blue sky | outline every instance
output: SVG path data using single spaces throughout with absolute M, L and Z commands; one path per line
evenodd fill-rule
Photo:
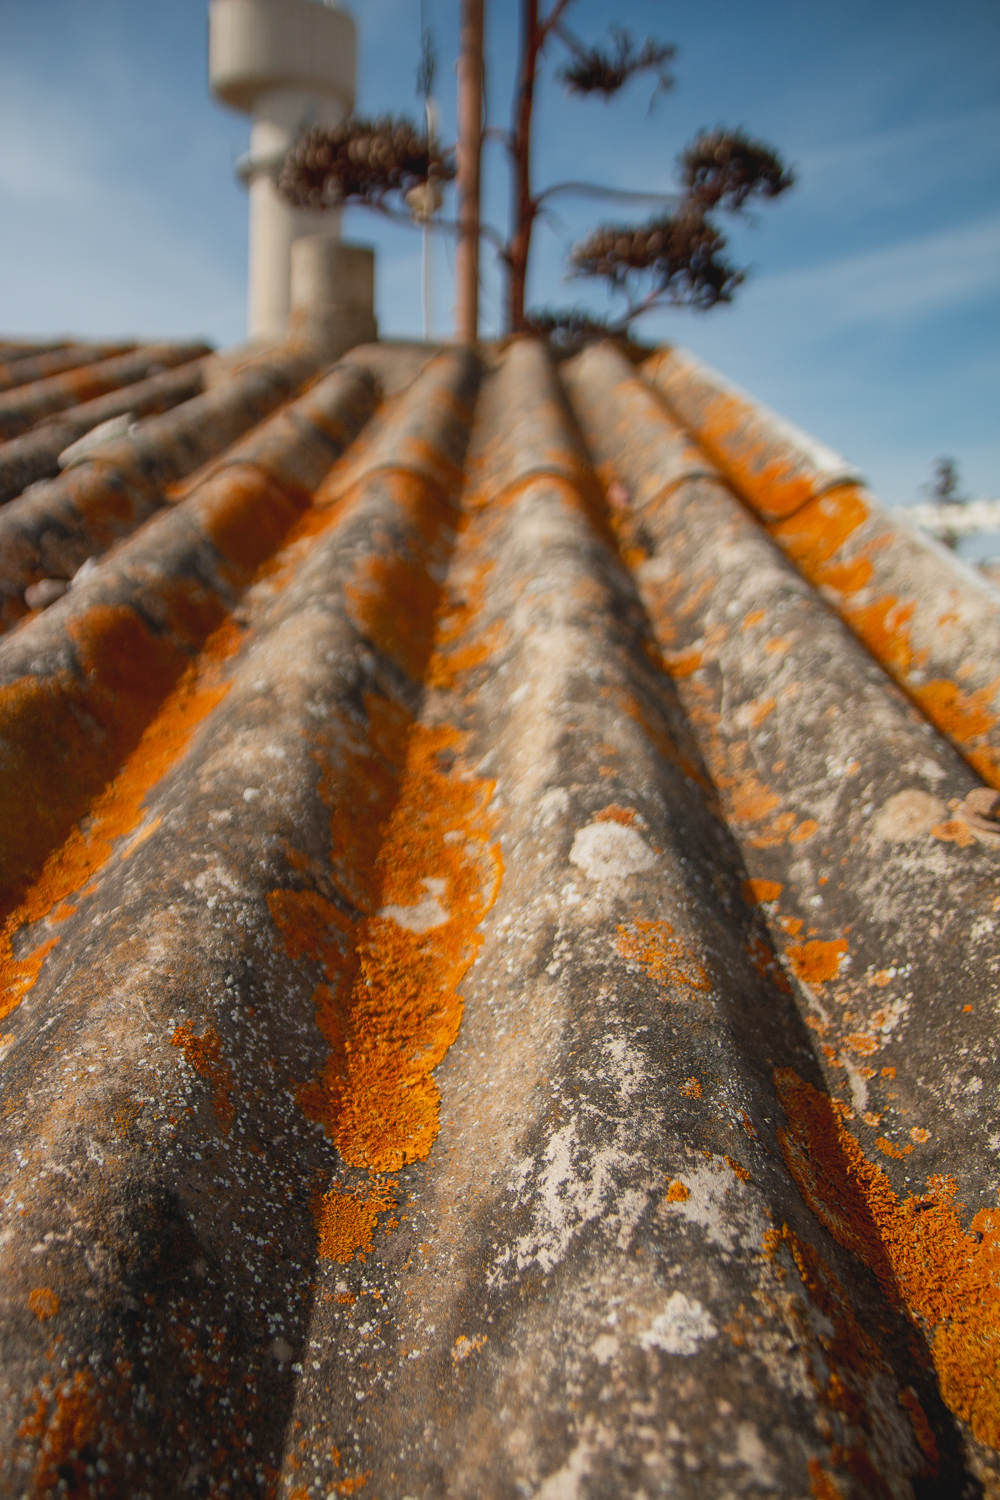
M 677 43 L 677 87 L 648 114 L 649 88 L 641 82 L 611 107 L 544 91 L 538 117 L 536 181 L 585 176 L 626 187 L 670 190 L 677 151 L 703 125 L 742 125 L 780 147 L 799 173 L 798 189 L 731 234 L 733 250 L 752 270 L 736 305 L 705 316 L 664 312 L 644 325 L 645 336 L 678 340 L 860 465 L 889 502 L 913 500 L 935 457 L 955 456 L 970 491 L 1000 495 L 1000 9 L 993 0 L 864 0 L 706 1 L 680 7 L 649 0 L 576 0 L 568 19 L 582 37 L 600 37 L 609 19 Z M 230 165 L 247 144 L 247 121 L 210 101 L 205 84 L 206 0 L 0 0 L 0 331 L 15 333 L 207 335 L 224 345 L 244 336 L 247 201 Z M 420 0 L 354 0 L 361 46 L 358 108 L 414 112 Z M 378 245 L 378 312 L 384 333 L 420 333 L 419 236 L 352 210 L 346 235 Z M 565 248 L 605 211 L 593 205 L 560 204 L 560 220 L 537 235 L 529 289 L 534 303 L 603 302 L 600 292 L 562 281 Z M 514 0 L 487 0 L 490 120 L 506 123 L 515 44 Z M 439 85 L 446 130 L 452 120 L 456 0 L 423 0 L 440 49 Z M 450 249 L 435 245 L 434 332 L 445 334 L 450 322 Z M 507 193 L 505 162 L 494 145 L 485 164 L 487 213 L 502 223 Z M 487 257 L 483 307 L 488 328 L 497 326 L 500 287 Z

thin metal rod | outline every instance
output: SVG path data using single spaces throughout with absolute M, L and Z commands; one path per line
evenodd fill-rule
M 478 335 L 480 179 L 482 132 L 483 66 L 483 22 L 484 0 L 462 0 L 458 77 L 458 115 L 457 188 L 459 233 L 455 259 L 455 337 L 458 343 L 475 344 Z

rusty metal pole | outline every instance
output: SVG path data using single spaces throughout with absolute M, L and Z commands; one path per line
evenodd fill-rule
M 455 262 L 455 339 L 461 344 L 475 344 L 478 336 L 480 188 L 482 128 L 484 0 L 463 0 L 458 68 L 458 127 L 457 182 L 459 234 Z

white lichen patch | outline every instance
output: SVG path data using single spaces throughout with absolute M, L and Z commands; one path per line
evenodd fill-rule
M 872 833 L 874 839 L 883 842 L 903 842 L 921 838 L 928 834 L 933 825 L 948 817 L 947 805 L 939 798 L 918 788 L 909 788 L 888 798 L 873 820 Z
M 751 1184 L 744 1183 L 723 1158 L 715 1156 L 711 1161 L 683 1172 L 683 1182 L 688 1191 L 686 1199 L 661 1202 L 658 1213 L 679 1217 L 701 1228 L 710 1242 L 729 1252 L 739 1249 L 759 1250 L 770 1221 L 758 1202 L 758 1194 Z
M 654 1317 L 648 1330 L 641 1334 L 639 1342 L 644 1349 L 656 1348 L 673 1355 L 690 1356 L 698 1352 L 699 1346 L 717 1336 L 718 1328 L 710 1314 L 696 1298 L 690 1298 L 682 1292 L 674 1292 L 669 1299 L 663 1311 Z
M 568 812 L 570 803 L 569 795 L 565 787 L 557 786 L 549 789 L 537 800 L 534 825 L 538 830 L 550 827 Z
M 638 833 L 632 828 L 613 822 L 602 822 L 587 825 L 576 833 L 569 857 L 590 879 L 596 882 L 624 878 L 647 871 L 655 866 L 657 857 Z
M 446 881 L 442 879 L 426 878 L 421 882 L 428 893 L 420 902 L 410 906 L 391 904 L 383 907 L 377 912 L 380 917 L 395 921 L 399 926 L 416 934 L 421 934 L 445 924 L 450 917 L 441 900 L 446 888 Z
M 601 1218 L 613 1218 L 617 1228 L 621 1223 L 618 1182 L 634 1179 L 642 1159 L 615 1142 L 595 1150 L 583 1142 L 577 1117 L 553 1134 L 540 1161 L 531 1156 L 517 1167 L 515 1192 L 521 1201 L 533 1203 L 532 1226 L 501 1254 L 492 1279 L 502 1278 L 504 1265 L 512 1260 L 519 1271 L 534 1263 L 547 1273 L 562 1261 L 577 1234 L 588 1224 Z

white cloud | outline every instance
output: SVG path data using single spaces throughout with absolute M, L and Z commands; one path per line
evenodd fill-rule
M 795 323 L 797 314 L 808 323 L 812 337 L 824 326 L 841 332 L 850 326 L 876 330 L 879 326 L 912 323 L 953 307 L 982 301 L 1000 287 L 1000 213 L 991 217 L 920 236 L 878 250 L 849 255 L 818 266 L 756 278 L 755 302 L 764 317 L 780 303 L 785 323 Z

